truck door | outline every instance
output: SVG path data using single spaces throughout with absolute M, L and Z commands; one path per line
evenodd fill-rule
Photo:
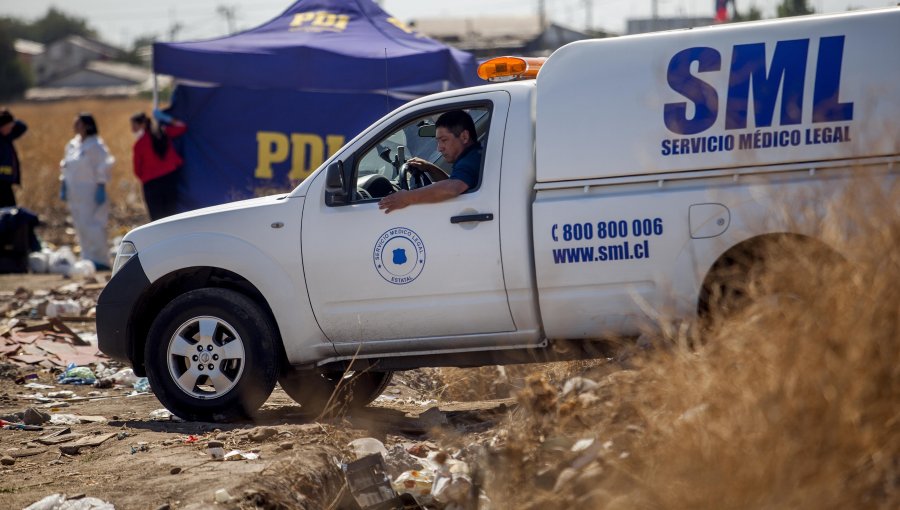
M 506 332 L 514 330 L 504 282 L 499 237 L 499 206 L 502 146 L 509 103 L 507 92 L 490 92 L 434 101 L 394 115 L 339 156 L 353 191 L 346 204 L 330 204 L 325 189 L 326 174 L 320 173 L 308 192 L 302 222 L 302 259 L 311 302 L 319 325 L 332 342 L 387 340 Z M 400 175 L 392 160 L 417 156 L 451 170 L 436 150 L 433 122 L 441 113 L 461 108 L 472 116 L 483 148 L 481 177 L 476 187 L 457 197 L 440 203 L 414 205 L 386 214 L 377 207 L 379 199 L 398 190 Z

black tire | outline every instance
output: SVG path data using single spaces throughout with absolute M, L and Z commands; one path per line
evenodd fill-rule
M 150 386 L 162 404 L 177 416 L 190 421 L 229 421 L 252 416 L 271 394 L 277 378 L 278 364 L 276 345 L 277 335 L 267 314 L 253 301 L 241 293 L 222 288 L 204 288 L 182 294 L 166 305 L 153 321 L 145 348 L 145 360 Z M 206 335 L 201 336 L 201 328 L 206 329 Z
M 815 303 L 820 293 L 826 291 L 836 279 L 847 274 L 846 261 L 838 254 L 825 245 L 806 239 L 793 236 L 784 236 L 761 243 L 750 249 L 732 254 L 719 261 L 707 277 L 701 294 L 699 312 L 704 329 L 708 330 L 743 315 L 755 305 L 766 305 L 776 307 L 789 303 Z
M 377 372 L 372 371 L 343 373 L 339 372 L 304 371 L 288 370 L 279 378 L 279 382 L 286 393 L 301 406 L 305 413 L 318 416 L 326 411 L 333 414 L 342 410 L 363 408 L 377 398 L 388 387 L 393 375 L 393 371 Z

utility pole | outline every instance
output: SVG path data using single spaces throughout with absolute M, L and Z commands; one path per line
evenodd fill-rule
M 586 19 L 585 28 L 586 31 L 593 31 L 593 0 L 584 0 L 585 8 L 585 15 Z
M 651 0 L 651 5 L 652 19 L 658 19 L 658 0 Z
M 545 29 L 546 23 L 546 9 L 545 0 L 538 0 L 538 11 L 539 25 L 541 30 Z
M 233 34 L 235 32 L 235 28 L 236 6 L 229 6 L 221 5 L 217 7 L 217 13 L 222 16 L 226 20 L 229 34 Z

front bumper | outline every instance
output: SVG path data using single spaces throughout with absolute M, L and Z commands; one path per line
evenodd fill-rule
M 139 254 L 132 257 L 115 275 L 108 283 L 100 295 L 96 309 L 96 321 L 99 349 L 113 359 L 132 364 L 135 358 L 134 347 L 134 336 L 130 330 L 135 309 L 150 284 L 140 262 Z

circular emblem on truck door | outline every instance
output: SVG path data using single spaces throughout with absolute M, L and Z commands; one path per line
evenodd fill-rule
M 415 280 L 421 273 L 424 267 L 426 255 L 424 243 L 414 231 L 403 227 L 395 227 L 383 233 L 376 241 L 373 254 L 373 260 L 376 270 L 383 279 L 392 284 L 401 285 L 407 284 Z

